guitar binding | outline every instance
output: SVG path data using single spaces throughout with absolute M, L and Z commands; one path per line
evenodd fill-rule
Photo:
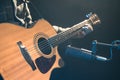
M 53 47 L 48 40 L 48 36 L 42 33 L 37 33 L 34 37 L 34 46 L 39 55 L 41 55 L 46 58 L 52 58 L 50 57 L 54 56 L 54 55 L 56 51 L 54 47 L 53 49 Z

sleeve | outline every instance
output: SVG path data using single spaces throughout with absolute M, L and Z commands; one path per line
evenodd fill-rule
M 71 28 L 63 28 L 59 26 L 53 25 L 53 27 L 57 33 L 65 31 Z

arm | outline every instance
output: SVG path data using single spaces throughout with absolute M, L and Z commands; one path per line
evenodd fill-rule
M 14 11 L 16 19 L 18 19 L 23 25 L 25 23 L 23 19 L 22 19 L 17 16 L 18 12 L 16 11 L 23 12 L 21 11 L 23 7 L 23 4 L 20 4 L 22 5 L 17 7 L 17 0 L 12 0 L 13 2 L 14 8 L 15 10 Z
M 30 24 L 31 26 L 32 22 L 33 24 L 32 19 L 29 8 L 28 7 L 28 3 L 30 2 L 23 0 L 24 1 L 11 0 L 13 1 L 14 9 L 15 17 L 21 24 L 22 25 L 26 27 L 29 27 Z

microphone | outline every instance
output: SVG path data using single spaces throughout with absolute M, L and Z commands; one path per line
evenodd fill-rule
M 91 60 L 105 61 L 109 60 L 105 57 L 103 57 L 98 55 L 92 54 L 94 53 L 90 50 L 85 49 L 83 48 L 79 48 L 73 47 L 70 45 L 68 45 L 66 50 L 65 54 L 72 56 L 81 58 Z

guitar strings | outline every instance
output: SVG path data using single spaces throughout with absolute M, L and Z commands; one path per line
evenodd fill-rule
M 47 44 L 46 45 L 46 41 L 42 41 L 38 43 L 38 45 L 41 44 L 42 45 L 40 49 L 43 50 L 50 46 L 50 44 Z M 37 51 L 35 48 L 35 46 L 31 46 L 28 48 L 29 52 L 32 52 L 33 53 Z M 57 36 L 58 38 L 58 40 L 56 40 L 56 38 L 50 38 L 49 41 L 51 39 L 52 42 L 57 44 L 60 42 L 57 41 L 60 39 L 59 38 L 59 36 Z M 61 39 L 65 40 L 64 39 L 65 35 L 65 32 L 62 32 L 60 35 L 64 38 L 60 38 Z M 68 32 L 70 31 L 70 33 L 71 33 L 73 29 L 70 29 Z M 68 35 L 68 40 L 70 38 Z M 61 43 L 63 41 L 60 40 Z M 53 44 L 51 44 L 51 45 L 55 45 Z M 74 28 L 74 30 L 75 30 L 75 29 Z M 56 43 L 57 42 L 58 42 L 58 43 Z
M 28 51 L 32 54 L 38 53 L 37 49 L 34 48 L 36 47 L 32 47 L 32 49 L 28 49 Z M 42 47 L 40 50 L 42 50 L 49 46 L 48 44 L 46 45 L 45 43 L 46 46 Z M 43 42 L 44 43 L 44 40 Z M 42 42 L 41 42 L 41 43 L 42 43 Z
M 66 31 L 62 32 L 58 35 L 60 36 L 55 36 L 55 39 L 54 37 L 50 38 L 47 40 L 48 42 L 49 43 L 49 41 L 53 44 L 47 44 L 45 43 L 47 42 L 45 40 L 38 43 L 36 44 L 40 45 L 39 44 L 41 45 L 40 50 L 44 50 L 45 49 L 51 45 L 52 45 L 52 48 L 54 44 L 55 45 L 56 42 L 56 45 L 65 40 L 63 39 L 66 39 L 66 36 L 64 35 L 68 35 L 70 33 L 77 30 L 78 29 L 80 29 L 83 24 L 84 26 L 84 22 L 83 22 L 79 24 L 77 24 L 75 25 L 68 30 L 66 30 L 68 31 L 67 34 L 65 34 L 66 32 Z M 28 49 L 29 51 L 34 53 L 35 52 L 37 51 L 36 46 L 35 48 L 35 44 L 34 46 L 30 46 Z M 67 39 L 71 38 L 71 35 L 67 37 Z M 77 31 L 77 33 L 79 32 L 81 31 Z M 73 35 L 76 34 L 75 32 Z M 80 27 L 80 25 L 81 25 L 81 26 Z M 56 37 L 57 37 L 57 38 L 56 39 Z M 60 38 L 61 37 L 63 38 Z M 62 40 L 61 41 L 61 39 L 62 39 Z M 59 41 L 59 42 L 58 43 L 58 41 Z M 40 47 L 38 47 L 38 48 L 39 48 Z
M 41 47 L 40 49 L 43 50 L 50 46 L 51 45 L 55 45 L 53 44 L 46 44 L 46 41 L 42 41 L 37 44 L 39 45 L 40 43 Z M 29 46 L 27 50 L 32 53 L 34 54 L 35 51 L 35 54 L 37 50 L 36 49 L 35 45 L 33 46 Z M 50 40 L 49 38 L 50 42 L 55 43 L 59 41 L 55 39 L 57 38 L 50 38 Z M 65 34 L 63 33 L 61 33 L 62 37 L 65 37 L 63 35 Z
M 38 44 L 42 45 L 40 49 L 43 50 L 47 47 L 50 46 L 50 44 L 48 45 L 47 43 L 46 45 L 46 41 L 42 41 L 37 44 L 40 45 Z M 60 42 L 57 41 L 59 40 L 61 43 L 62 41 L 60 39 L 58 35 L 57 37 L 59 38 L 57 40 L 56 38 L 52 38 L 51 42 L 54 44 L 52 44 L 51 45 L 56 45 L 53 43 L 55 43 L 57 44 L 59 43 Z M 70 29 L 69 29 L 68 33 L 69 31 L 72 32 L 70 31 L 77 29 L 75 28 L 79 28 L 81 27 L 77 26 L 81 24 L 77 24 L 75 25 Z M 27 49 L 31 51 L 34 50 L 35 50 L 35 44 L 34 46 L 29 46 L 31 47 Z M 64 38 L 60 38 L 63 39 L 64 39 L 65 35 L 65 32 L 62 32 L 60 35 Z M 84 22 L 83 21 L 83 23 L 84 23 Z M 63 37 L 63 35 L 64 35 L 64 36 Z M 50 37 L 50 39 L 51 39 L 51 38 Z M 58 43 L 57 43 L 55 42 L 57 42 Z
M 39 44 L 42 45 L 41 48 L 42 50 L 51 45 L 54 45 L 57 41 L 58 43 L 58 39 L 54 38 L 49 38 L 48 41 L 49 42 L 47 43 L 52 42 L 52 44 L 48 45 L 50 44 L 48 44 L 47 45 L 45 40 L 38 43 L 39 46 Z M 27 49 L 31 49 L 31 50 L 36 48 L 34 47 L 36 46 L 31 46 Z M 62 37 L 64 37 L 63 35 L 66 35 L 63 33 L 61 33 Z M 59 38 L 59 36 L 56 37 Z M 63 39 L 64 38 L 62 38 L 62 39 Z

